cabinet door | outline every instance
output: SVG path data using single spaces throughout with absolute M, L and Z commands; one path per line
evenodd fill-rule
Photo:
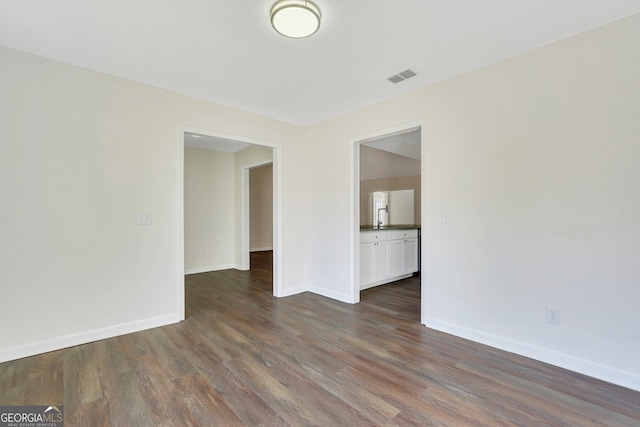
M 410 239 L 405 239 L 403 242 L 403 273 L 406 274 L 412 273 L 418 271 L 418 238 L 412 238 Z
M 385 280 L 388 276 L 388 242 L 386 241 L 374 243 L 373 254 L 373 281 Z
M 404 240 L 393 240 L 388 242 L 389 264 L 388 262 L 389 268 L 388 274 L 390 278 L 391 277 L 399 276 L 403 274 L 404 267 L 403 252 Z
M 361 287 L 370 283 L 374 282 L 374 248 L 377 242 L 371 242 L 369 243 L 364 243 L 360 244 L 360 285 Z

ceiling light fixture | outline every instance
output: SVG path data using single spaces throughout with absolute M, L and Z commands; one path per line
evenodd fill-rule
M 321 16 L 320 11 L 316 5 L 310 1 L 300 0 L 280 0 L 274 4 L 271 10 L 271 23 L 274 29 L 279 33 L 290 38 L 302 38 L 310 36 L 319 29 Z

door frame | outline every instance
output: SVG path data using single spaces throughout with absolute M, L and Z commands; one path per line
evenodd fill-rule
M 350 284 L 349 288 L 351 303 L 358 303 L 360 299 L 360 264 L 359 260 L 360 254 L 359 248 L 360 218 L 360 145 L 372 140 L 395 134 L 407 132 L 413 129 L 419 128 L 421 137 L 421 215 L 420 222 L 422 229 L 422 237 L 420 241 L 420 264 L 424 267 L 428 247 L 424 232 L 427 221 L 426 208 L 427 192 L 425 167 L 426 163 L 426 118 L 415 121 L 409 122 L 378 130 L 352 138 L 350 146 L 351 167 L 350 184 L 350 231 L 351 235 L 350 244 Z M 426 275 L 421 271 L 421 323 L 424 324 L 426 317 L 427 283 Z
M 184 138 L 185 133 L 194 133 L 221 138 L 234 141 L 271 148 L 273 152 L 272 158 L 273 168 L 273 295 L 277 297 L 283 296 L 282 283 L 282 257 L 281 253 L 282 243 L 282 151 L 281 144 L 273 142 L 207 129 L 184 125 L 178 125 L 177 130 L 177 178 L 177 199 L 176 206 L 177 228 L 177 276 L 176 280 L 177 288 L 177 311 L 181 320 L 185 320 L 184 239 Z M 234 247 L 234 258 L 236 252 Z
M 271 160 L 270 161 L 258 162 L 252 164 L 246 165 L 242 167 L 242 205 L 241 209 L 242 213 L 241 236 L 241 240 L 242 244 L 241 249 L 241 264 L 238 269 L 245 270 L 250 270 L 250 184 L 250 170 L 262 166 L 273 165 L 275 161 Z M 272 173 L 274 191 L 275 193 L 275 168 Z

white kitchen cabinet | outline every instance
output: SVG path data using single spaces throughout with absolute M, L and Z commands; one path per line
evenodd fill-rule
M 372 283 L 379 282 L 386 279 L 389 275 L 388 268 L 388 241 L 382 241 L 380 242 L 374 242 L 362 243 L 360 246 L 360 283 Z
M 375 283 L 388 277 L 388 232 L 385 230 L 379 230 L 361 233 L 360 246 L 360 283 Z
M 411 273 L 411 274 L 418 271 L 418 238 L 410 238 L 408 239 L 404 239 L 403 244 L 403 273 L 407 274 Z
M 418 229 L 404 229 L 402 230 L 391 230 L 389 236 L 390 244 L 395 244 L 402 247 L 402 265 L 397 270 L 401 274 L 411 274 L 418 271 Z
M 388 245 L 388 277 L 393 277 L 398 276 L 403 274 L 404 270 L 404 257 L 403 240 L 389 240 Z
M 381 242 L 376 242 L 373 251 L 373 272 L 374 270 L 373 278 L 373 282 L 383 280 L 389 275 L 388 264 L 388 241 L 379 241 Z
M 400 230 L 377 230 L 361 231 L 360 236 L 360 290 L 409 277 L 418 270 L 418 229 L 402 229 Z

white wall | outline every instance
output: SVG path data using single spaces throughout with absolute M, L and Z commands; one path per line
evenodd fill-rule
M 256 167 L 249 170 L 249 186 L 250 200 L 249 204 L 250 228 L 250 251 L 264 251 L 273 249 L 273 168 L 271 164 L 268 165 Z
M 226 269 L 234 267 L 234 179 L 234 154 L 204 149 L 185 147 L 184 160 L 184 261 L 186 274 Z
M 420 175 L 421 171 L 421 165 L 419 160 L 374 148 L 363 145 L 360 146 L 360 162 L 361 166 L 359 180 L 368 180 L 404 176 L 411 176 Z
M 4 303 L 0 315 L 0 360 L 7 360 L 127 332 L 177 321 L 183 316 L 181 239 L 182 193 L 179 189 L 183 148 L 180 126 L 189 126 L 281 144 L 283 186 L 282 209 L 286 225 L 282 231 L 282 279 L 283 295 L 308 285 L 308 252 L 306 239 L 298 231 L 308 227 L 308 203 L 307 152 L 304 129 L 284 123 L 0 47 L 0 201 L 0 300 Z M 153 225 L 136 226 L 137 212 L 152 211 Z
M 421 161 L 370 147 L 359 143 L 360 164 L 360 173 L 359 177 L 360 183 L 360 226 L 371 225 L 375 222 L 372 211 L 372 200 L 371 193 L 378 191 L 390 191 L 410 189 L 414 189 L 414 207 L 412 224 L 420 224 L 421 208 Z M 410 224 L 407 222 L 395 221 L 393 213 L 390 217 L 394 224 Z
M 319 224 L 310 234 L 313 264 L 310 289 L 322 294 L 347 299 L 350 278 L 349 253 L 351 142 L 353 138 L 402 123 L 426 119 L 426 144 L 423 148 L 423 234 L 427 242 L 423 264 L 426 325 L 566 367 L 640 390 L 640 367 L 636 361 L 640 350 L 640 269 L 637 257 L 640 252 L 639 145 L 640 127 L 640 14 L 614 23 L 412 93 L 311 127 L 312 152 L 312 223 Z M 561 309 L 562 325 L 545 323 L 546 306 Z M 440 213 L 448 211 L 452 223 L 443 226 Z

